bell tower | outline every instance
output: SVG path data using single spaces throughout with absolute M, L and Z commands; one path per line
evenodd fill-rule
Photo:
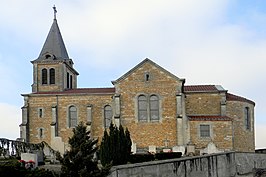
M 56 8 L 54 5 L 54 17 L 53 22 L 45 42 L 41 51 L 38 58 L 30 62 L 33 64 L 33 77 L 32 92 L 43 92 L 62 91 L 66 89 L 72 89 L 77 88 L 77 77 L 79 74 L 74 68 L 72 59 L 69 58 L 62 36 L 60 32 L 56 17 Z

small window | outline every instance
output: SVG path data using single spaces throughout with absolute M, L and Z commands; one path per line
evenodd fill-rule
M 38 110 L 38 116 L 39 118 L 43 118 L 43 110 L 44 109 L 40 108 Z
M 205 138 L 206 138 L 210 137 L 210 125 L 200 125 L 200 137 Z
M 42 69 L 42 84 L 47 84 L 47 69 L 43 68 L 45 69 Z
M 38 133 L 37 137 L 40 139 L 44 138 L 44 128 L 38 128 L 37 131 L 38 129 Z
M 51 68 L 49 72 L 50 74 L 50 84 L 55 84 L 55 69 L 53 68 Z
M 250 114 L 249 107 L 245 107 L 244 112 L 245 126 L 247 130 L 250 130 L 251 129 L 251 125 Z
M 69 109 L 69 127 L 73 127 L 77 126 L 77 108 L 74 106 L 70 106 Z
M 109 128 L 112 121 L 112 109 L 110 105 L 108 105 L 104 107 L 104 124 L 105 128 Z
M 51 55 L 47 54 L 48 55 L 45 55 L 46 60 L 47 59 L 51 58 Z
M 145 81 L 149 81 L 150 79 L 150 74 L 149 73 L 145 73 Z
M 41 127 L 39 130 L 39 137 L 42 138 L 43 138 L 43 129 Z

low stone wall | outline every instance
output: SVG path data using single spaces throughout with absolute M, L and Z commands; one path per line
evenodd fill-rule
M 176 159 L 157 161 L 147 162 L 143 163 L 131 164 L 116 166 L 112 168 L 109 177 L 167 177 L 175 177 L 173 176 L 183 177 L 239 177 L 237 176 L 253 177 L 258 170 L 256 169 L 262 169 L 266 168 L 266 154 L 246 153 L 229 152 L 227 153 L 223 153 L 215 154 L 193 157 L 187 157 Z

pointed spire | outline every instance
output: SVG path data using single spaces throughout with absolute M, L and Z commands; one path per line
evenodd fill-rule
M 54 11 L 54 18 L 53 23 L 51 27 L 45 42 L 41 51 L 38 59 L 36 60 L 54 59 L 52 60 L 59 59 L 69 59 L 69 58 L 64 42 L 57 23 L 56 15 L 57 11 L 55 6 L 53 7 Z

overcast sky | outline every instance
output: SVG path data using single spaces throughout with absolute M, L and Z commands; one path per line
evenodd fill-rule
M 231 93 L 253 100 L 256 104 L 255 110 L 256 142 L 256 148 L 266 147 L 266 108 L 266 29 L 266 0 L 143 0 L 27 0 L 0 0 L 0 79 L 1 83 L 0 90 L 0 137 L 15 139 L 19 136 L 19 125 L 21 121 L 21 108 L 24 99 L 19 94 L 31 92 L 32 76 L 32 66 L 30 62 L 38 57 L 53 21 L 53 4 L 57 7 L 57 20 L 69 55 L 75 63 L 74 67 L 81 74 L 78 78 L 78 87 L 112 87 L 111 81 L 117 79 L 144 59 L 149 58 L 178 77 L 186 79 L 186 85 L 199 84 L 210 84 L 221 85 Z

